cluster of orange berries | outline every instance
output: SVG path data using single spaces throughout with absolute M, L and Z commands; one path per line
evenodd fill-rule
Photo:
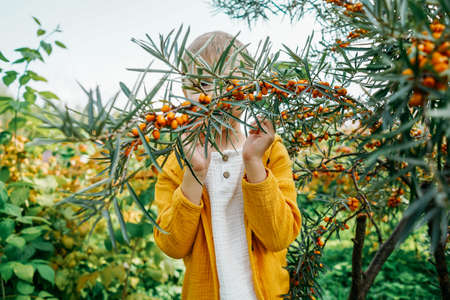
M 290 95 L 282 89 L 288 90 L 298 95 L 304 91 L 311 93 L 313 98 L 315 98 L 323 96 L 323 88 L 331 85 L 327 82 L 322 81 L 317 83 L 322 87 L 307 87 L 311 84 L 306 79 L 294 80 L 288 80 L 286 84 L 282 84 L 276 77 L 273 77 L 270 82 L 264 81 L 259 81 L 259 93 L 255 95 L 256 88 L 253 83 L 246 85 L 242 85 L 240 81 L 232 79 L 226 89 L 232 96 L 221 98 L 217 103 L 217 107 L 230 108 L 232 103 L 225 103 L 221 101 L 243 100 L 258 101 L 270 93 L 277 95 L 280 99 Z M 140 123 L 137 128 L 133 128 L 130 133 L 131 136 L 137 138 L 125 149 L 125 155 L 128 155 L 133 148 L 135 151 L 142 142 L 139 138 L 139 132 L 138 127 L 144 134 L 148 134 L 147 130 L 153 129 L 151 135 L 155 141 L 160 138 L 160 129 L 166 127 L 174 130 L 183 125 L 190 123 L 190 117 L 185 113 L 177 114 L 178 107 L 175 109 L 167 104 L 164 104 L 161 109 L 161 113 L 148 113 L 145 117 L 145 122 Z M 199 110 L 200 106 L 192 105 L 191 101 L 185 100 L 178 109 L 187 109 L 195 112 Z M 212 97 L 204 93 L 200 93 L 198 101 L 203 104 L 210 104 L 212 101 Z M 334 97 L 346 97 L 347 90 L 339 86 L 335 86 L 335 90 Z M 310 133 L 305 141 L 301 143 L 312 145 L 316 138 Z M 317 114 L 311 110 L 304 114 L 297 114 L 302 118 L 313 116 Z M 319 106 L 317 113 L 328 113 L 330 108 Z M 323 139 L 328 140 L 328 132 L 321 137 L 317 137 L 319 141 Z M 282 119 L 288 119 L 288 112 L 282 111 Z M 345 98 L 341 101 L 352 104 L 352 99 Z M 325 97 L 331 99 L 330 95 Z M 149 141 L 148 137 L 145 138 Z
M 320 238 L 322 237 L 318 237 L 317 240 L 317 244 L 319 247 L 323 247 L 324 245 L 324 241 Z
M 360 28 L 359 28 L 354 31 L 352 31 L 348 34 L 347 38 L 350 39 L 354 39 L 360 37 L 360 36 L 368 33 L 368 31 L 364 29 Z
M 365 147 L 366 147 L 370 149 L 374 149 L 375 147 L 379 147 L 381 146 L 381 142 L 379 140 L 375 140 L 377 141 L 370 142 L 365 145 Z
M 354 31 L 352 31 L 348 34 L 347 39 L 350 40 L 358 38 L 362 35 L 367 34 L 368 32 L 367 30 L 360 28 L 359 28 Z M 350 41 L 347 41 L 345 42 L 340 39 L 336 39 L 336 45 L 341 48 L 345 48 L 349 46 L 350 45 Z M 331 49 L 332 51 L 336 51 L 336 47 L 332 47 Z
M 348 197 L 347 202 L 348 205 L 351 211 L 353 211 L 357 210 L 360 204 L 358 199 L 354 197 Z
M 302 132 L 301 130 L 297 130 L 294 136 L 291 140 L 291 142 L 295 143 L 299 143 L 303 146 L 312 146 L 315 140 L 318 140 L 316 141 L 320 142 L 323 140 L 328 140 L 329 138 L 329 134 L 330 133 L 326 132 L 321 136 L 316 136 L 311 132 L 308 133 L 305 140 L 302 136 L 301 137 Z
M 448 40 L 442 41 L 440 45 L 436 46 L 434 42 L 429 39 L 417 40 L 419 39 L 413 39 L 411 47 L 408 48 L 407 52 L 410 57 L 411 64 L 418 64 L 419 69 L 422 69 L 428 66 L 439 75 L 449 69 L 450 43 Z M 421 84 L 427 88 L 445 91 L 448 87 L 448 81 L 447 76 L 442 76 L 439 78 L 431 72 L 425 72 L 421 78 L 420 77 Z M 416 87 L 413 92 L 409 100 L 409 106 L 413 107 L 418 106 L 423 106 L 426 101 L 427 93 Z M 432 37 L 436 40 L 441 38 L 442 34 L 445 29 L 445 25 L 436 20 L 430 25 L 430 29 L 432 32 Z M 412 79 L 414 75 L 414 71 L 408 68 L 403 71 L 402 74 Z M 424 36 L 428 36 L 428 31 L 421 32 Z M 417 63 L 415 49 L 419 52 L 417 56 L 418 58 Z
M 175 129 L 189 121 L 189 118 L 187 114 L 181 114 L 180 116 L 176 116 L 175 112 L 171 111 L 170 105 L 164 104 L 161 109 L 162 114 L 150 113 L 145 116 L 145 123 L 140 123 L 138 126 L 143 133 L 149 126 L 153 125 L 154 127 L 152 134 L 155 139 L 159 139 L 159 129 L 163 127 L 167 127 L 169 126 L 173 129 Z M 138 137 L 139 133 L 137 128 L 133 128 L 131 132 L 134 137 Z M 186 104 L 184 102 L 184 107 Z
M 401 188 L 400 188 L 389 197 L 387 205 L 392 208 L 396 207 L 401 203 L 401 199 L 400 196 L 404 194 L 404 190 Z
M 410 131 L 410 135 L 413 137 L 420 137 L 422 134 L 422 130 L 413 128 Z
M 337 43 L 338 47 L 343 48 L 345 48 L 349 46 L 350 44 L 350 42 L 346 41 L 348 42 L 343 42 L 342 40 L 338 39 L 336 39 L 336 45 Z M 331 49 L 332 51 L 336 51 L 336 47 L 332 47 Z
M 331 3 L 337 6 L 345 7 L 346 8 L 346 12 L 344 12 L 344 14 L 352 12 L 362 12 L 363 6 L 363 4 L 359 2 L 354 4 L 350 1 L 334 0 L 326 0 L 327 3 Z

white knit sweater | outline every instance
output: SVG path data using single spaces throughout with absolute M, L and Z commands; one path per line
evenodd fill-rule
M 249 260 L 249 254 L 245 230 L 242 187 L 241 182 L 244 172 L 244 166 L 242 158 L 242 148 L 236 150 L 230 149 L 221 151 L 229 157 L 225 162 L 219 152 L 211 152 L 211 159 L 206 178 L 205 183 L 210 199 L 211 207 L 211 218 L 216 262 L 219 282 L 220 300 L 226 300 L 244 299 L 247 300 L 257 300 L 252 279 L 252 272 Z M 224 171 L 229 173 L 228 178 L 224 177 Z

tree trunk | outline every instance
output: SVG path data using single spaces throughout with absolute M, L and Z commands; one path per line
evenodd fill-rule
M 390 236 L 380 247 L 371 261 L 366 271 L 363 275 L 364 280 L 362 286 L 360 295 L 361 299 L 365 299 L 366 296 L 376 277 L 384 264 L 394 250 L 396 245 L 400 238 L 406 225 L 410 220 L 411 216 L 404 216 L 397 225 L 394 230 Z
M 352 258 L 352 284 L 351 289 L 348 300 L 362 300 L 363 275 L 362 266 L 362 255 L 365 238 L 366 224 L 367 217 L 364 213 L 356 218 L 356 228 L 355 237 L 353 240 L 354 244 Z
M 433 254 L 435 261 L 435 265 L 441 290 L 442 300 L 450 300 L 450 288 L 449 277 L 446 263 L 445 250 L 445 243 L 439 241 Z M 432 222 L 428 222 L 428 233 L 431 239 L 433 232 L 433 227 Z

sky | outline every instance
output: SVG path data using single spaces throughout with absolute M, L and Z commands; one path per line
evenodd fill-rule
M 273 49 L 280 49 L 283 43 L 292 49 L 302 49 L 308 37 L 315 29 L 318 34 L 318 27 L 313 18 L 309 17 L 291 25 L 288 17 L 274 16 L 268 21 L 260 21 L 250 28 L 244 20 L 234 20 L 223 13 L 215 14 L 210 0 L 168 0 L 164 1 L 148 0 L 79 0 L 75 1 L 47 0 L 0 0 L 1 5 L 0 16 L 0 51 L 11 60 L 19 58 L 14 49 L 25 46 L 36 47 L 39 41 L 36 36 L 37 25 L 33 21 L 32 16 L 38 17 L 45 29 L 51 30 L 59 24 L 63 32 L 54 36 L 68 46 L 66 50 L 56 48 L 45 64 L 40 62 L 33 63 L 30 69 L 47 78 L 49 83 L 33 86 L 40 90 L 49 90 L 55 92 L 64 103 L 77 107 L 85 104 L 87 99 L 77 82 L 89 89 L 99 85 L 104 97 L 109 98 L 119 90 L 119 82 L 123 82 L 131 88 L 137 79 L 138 73 L 126 70 L 128 68 L 145 68 L 153 58 L 139 46 L 131 41 L 131 38 L 144 39 L 146 34 L 157 40 L 159 34 L 167 35 L 172 29 L 177 29 L 181 25 L 190 26 L 191 32 L 188 44 L 197 36 L 208 31 L 221 30 L 234 35 L 240 31 L 239 40 L 245 43 L 252 43 L 249 47 L 250 52 L 255 51 L 259 41 L 269 36 L 273 44 Z M 153 74 L 146 82 L 146 87 L 151 88 L 161 75 Z M 13 86 L 9 91 L 13 96 L 17 89 Z M 155 62 L 152 67 L 163 66 L 159 62 Z M 0 61 L 0 68 L 5 68 L 5 64 Z M 22 70 L 24 66 L 19 66 L 18 71 Z

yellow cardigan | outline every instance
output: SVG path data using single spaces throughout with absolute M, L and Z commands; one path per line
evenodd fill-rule
M 296 198 L 297 194 L 292 174 L 292 162 L 280 136 L 275 134 L 274 141 L 266 151 L 262 159 L 267 175 L 264 181 L 257 183 L 251 183 L 246 180 L 246 170 L 242 179 L 242 188 L 244 203 L 244 221 L 249 252 L 249 256 L 255 290 L 258 299 L 283 299 L 276 296 L 289 292 L 289 272 L 283 267 L 287 265 L 286 257 L 287 249 L 298 235 L 301 227 L 301 217 Z M 155 241 L 162 251 L 172 258 L 183 258 L 186 269 L 182 290 L 182 299 L 195 300 L 219 300 L 219 285 L 215 260 L 215 254 L 212 234 L 210 204 L 207 189 L 203 186 L 200 206 L 190 202 L 181 191 L 181 184 L 186 167 L 181 170 L 173 150 L 158 176 L 155 188 L 155 197 L 154 201 L 158 209 L 158 217 L 156 221 L 159 226 L 171 234 L 161 233 L 155 226 L 154 231 Z

